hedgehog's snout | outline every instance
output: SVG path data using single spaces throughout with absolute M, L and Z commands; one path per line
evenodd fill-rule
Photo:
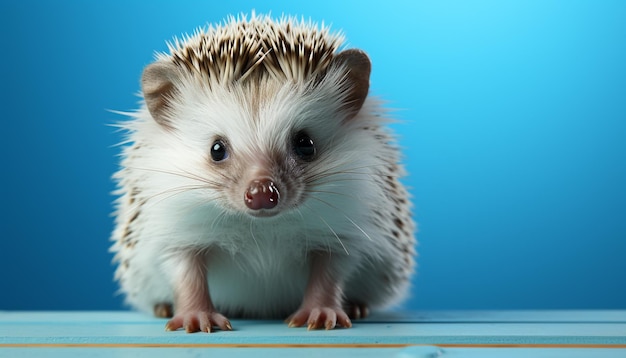
M 274 181 L 270 178 L 254 179 L 249 185 L 244 194 L 244 201 L 247 207 L 252 210 L 273 209 L 278 205 L 280 198 L 280 192 Z

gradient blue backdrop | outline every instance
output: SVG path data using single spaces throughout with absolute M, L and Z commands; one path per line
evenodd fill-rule
M 270 7 L 255 1 L 192 2 L 130 1 L 18 1 L 3 1 L 0 6 L 1 52 L 1 132 L 2 174 L 0 178 L 0 309 L 116 309 L 124 307 L 115 293 L 108 238 L 111 227 L 111 175 L 116 168 L 119 134 L 105 124 L 122 119 L 106 109 L 129 110 L 136 108 L 139 75 L 156 50 L 165 51 L 165 41 L 208 22 L 219 21 L 228 14 L 251 11 L 303 15 L 345 31 L 350 46 L 365 49 L 373 61 L 372 90 L 390 101 L 402 123 L 395 126 L 401 133 L 417 217 L 420 224 L 419 271 L 408 307 L 420 309 L 539 308 L 626 308 L 626 1 L 386 1 L 379 3 L 328 1 L 273 1 Z

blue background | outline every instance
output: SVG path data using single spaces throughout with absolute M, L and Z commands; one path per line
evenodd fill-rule
M 345 31 L 350 46 L 365 49 L 373 61 L 372 92 L 387 99 L 403 123 L 394 126 L 400 132 L 410 176 L 406 179 L 416 202 L 416 217 L 420 224 L 419 270 L 413 295 L 406 307 L 419 309 L 550 308 L 626 308 L 626 1 L 388 1 L 377 3 L 326 1 L 273 1 L 271 8 L 254 1 L 207 2 L 59 1 L 18 1 L 1 2 L 1 132 L 2 174 L 0 178 L 0 309 L 116 309 L 124 307 L 114 285 L 108 237 L 112 228 L 110 175 L 116 170 L 119 134 L 107 125 L 123 118 L 107 111 L 136 109 L 141 69 L 152 60 L 154 51 L 164 51 L 166 40 L 233 13 L 256 11 L 303 15 Z

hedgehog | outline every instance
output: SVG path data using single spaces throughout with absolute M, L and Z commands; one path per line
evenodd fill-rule
M 415 265 L 415 230 L 409 194 L 400 180 L 406 175 L 395 136 L 388 125 L 392 119 L 379 100 L 369 95 L 371 61 L 362 50 L 344 48 L 344 34 L 306 20 L 283 16 L 275 21 L 268 15 L 232 17 L 168 42 L 168 53 L 158 53 L 153 63 L 146 66 L 141 77 L 141 106 L 120 124 L 125 133 L 120 168 L 113 176 L 116 182 L 115 225 L 112 235 L 116 279 L 128 306 L 168 319 L 165 330 L 204 331 L 233 330 L 228 318 L 285 319 L 288 326 L 315 329 L 351 328 L 353 320 L 367 316 L 370 311 L 397 306 L 407 297 Z

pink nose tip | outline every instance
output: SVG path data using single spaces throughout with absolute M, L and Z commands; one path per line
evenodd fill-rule
M 273 181 L 269 179 L 253 180 L 244 194 L 244 200 L 247 207 L 253 210 L 268 209 L 274 208 L 279 203 L 280 194 L 278 189 Z

